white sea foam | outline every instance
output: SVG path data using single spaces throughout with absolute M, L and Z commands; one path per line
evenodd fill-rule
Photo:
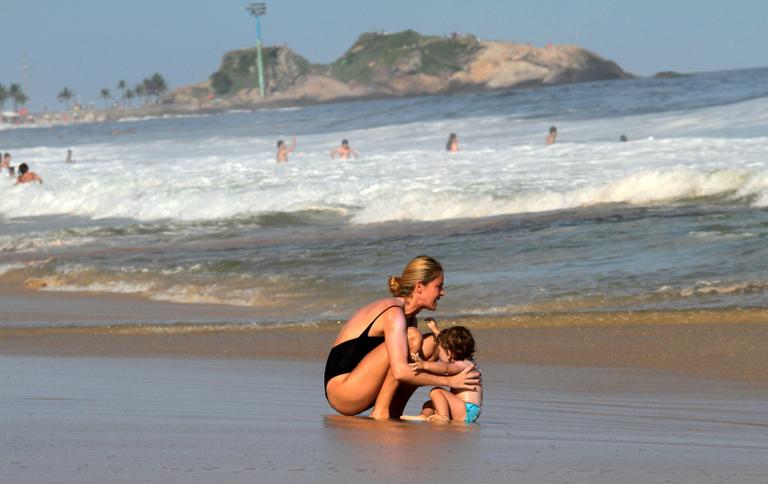
M 560 127 L 560 143 L 546 148 L 542 134 L 554 119 L 526 123 L 497 116 L 407 124 L 300 137 L 297 150 L 286 165 L 275 164 L 272 137 L 230 137 L 214 130 L 208 139 L 185 138 L 145 141 L 136 133 L 135 140 L 76 146 L 76 163 L 65 167 L 63 149 L 45 146 L 16 150 L 14 160 L 27 161 L 46 182 L 42 185 L 14 186 L 10 180 L 0 180 L 0 196 L 8 216 L 66 214 L 95 218 L 126 217 L 141 220 L 212 220 L 247 215 L 319 209 L 349 212 L 355 224 L 397 220 L 431 220 L 553 210 L 607 203 L 650 204 L 713 196 L 761 206 L 768 206 L 768 138 L 711 137 L 712 133 L 732 130 L 733 118 L 743 130 L 768 125 L 768 100 L 760 99 L 738 104 L 695 111 L 610 119 L 573 121 Z M 345 136 L 361 154 L 360 160 L 330 160 L 329 152 Z M 461 153 L 450 155 L 442 150 L 448 130 L 460 133 Z M 629 143 L 617 143 L 617 125 L 632 137 Z
M 0 264 L 0 277 L 11 271 L 20 269 L 24 269 L 28 267 L 27 264 L 21 263 L 11 263 L 7 264 Z
M 63 283 L 54 278 L 46 278 L 40 280 L 46 284 L 39 290 L 58 292 L 99 292 L 129 294 L 142 294 L 146 293 L 152 289 L 152 284 L 144 284 L 130 283 L 122 281 L 110 281 L 94 282 L 86 284 L 71 284 Z
M 121 118 L 116 122 L 131 122 L 152 120 L 159 119 L 173 119 L 196 118 L 208 116 L 210 114 L 165 114 L 163 115 L 133 116 L 123 117 L 125 118 Z

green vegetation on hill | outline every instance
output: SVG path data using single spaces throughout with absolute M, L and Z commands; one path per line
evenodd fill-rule
M 412 74 L 449 75 L 462 69 L 467 61 L 482 47 L 474 36 L 456 36 L 449 38 L 434 36 L 424 36 L 412 30 L 402 32 L 389 34 L 379 33 L 368 33 L 361 35 L 352 47 L 337 61 L 329 65 L 313 64 L 285 47 L 268 47 L 263 49 L 265 86 L 268 92 L 280 91 L 287 88 L 301 76 L 309 74 L 322 74 L 343 82 L 367 85 L 386 82 L 395 76 Z M 243 89 L 253 89 L 258 87 L 257 48 L 248 48 L 229 52 L 224 55 L 220 68 L 210 76 L 212 87 L 219 96 L 231 95 Z
M 522 51 L 511 44 L 482 42 L 472 35 L 426 36 L 412 30 L 393 33 L 365 33 L 337 60 L 330 64 L 314 64 L 285 47 L 268 47 L 263 49 L 265 86 L 267 97 L 280 92 L 283 99 L 326 99 L 333 97 L 371 95 L 400 95 L 445 92 L 471 84 L 475 87 L 493 89 L 525 84 L 555 84 L 631 77 L 617 65 L 583 49 L 561 48 L 555 55 L 544 49 L 527 48 L 527 54 L 519 59 L 510 53 Z M 227 101 L 238 102 L 252 102 L 258 94 L 258 53 L 256 47 L 226 52 L 219 69 L 210 76 L 211 86 L 220 97 L 238 96 Z M 185 90 L 180 99 L 202 98 L 208 86 Z M 471 76 L 472 64 L 481 59 L 482 69 L 477 79 Z M 541 74 L 531 78 L 530 63 L 541 67 Z
M 412 30 L 392 34 L 374 33 L 362 34 L 352 47 L 339 59 L 329 66 L 328 75 L 343 82 L 354 82 L 362 84 L 370 84 L 380 78 L 388 78 L 392 73 L 407 74 L 448 75 L 462 69 L 465 62 L 479 50 L 481 44 L 472 36 L 458 36 L 451 38 L 432 36 L 424 36 Z
M 218 95 L 233 94 L 242 89 L 252 89 L 258 87 L 258 55 L 256 47 L 226 52 L 219 69 L 210 76 L 212 86 Z M 310 71 L 310 63 L 305 59 L 284 48 L 276 47 L 267 47 L 262 49 L 265 87 L 269 90 L 280 90 L 300 76 L 306 74 Z

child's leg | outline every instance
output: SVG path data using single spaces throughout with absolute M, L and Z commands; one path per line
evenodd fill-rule
M 466 409 L 465 402 L 458 397 L 454 394 L 446 391 L 444 396 L 448 405 L 450 409 L 450 416 L 451 420 L 458 421 L 464 421 L 466 417 Z
M 428 327 L 432 333 L 435 337 L 440 333 L 440 331 L 434 318 L 429 317 L 424 320 L 426 321 Z
M 435 361 L 437 358 L 437 353 L 436 336 L 440 333 L 437 324 L 433 318 L 426 318 L 427 325 L 433 335 L 423 335 L 422 352 L 422 356 L 425 361 Z
M 430 399 L 423 404 L 421 412 L 421 415 L 425 417 L 429 417 L 435 414 L 435 410 L 433 402 Z
M 450 407 L 446 395 L 451 393 L 446 390 L 440 387 L 436 387 L 431 390 L 429 394 L 432 403 L 436 414 L 442 417 L 450 419 L 451 418 Z

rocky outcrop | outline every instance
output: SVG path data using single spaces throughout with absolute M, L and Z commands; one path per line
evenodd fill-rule
M 524 85 L 550 85 L 599 80 L 622 79 L 632 77 L 611 61 L 605 60 L 595 54 L 576 46 L 548 46 L 543 48 L 499 42 L 486 42 L 480 52 L 468 65 L 466 69 L 454 76 L 454 81 L 485 87 L 491 89 L 507 88 Z
M 672 71 L 663 71 L 655 73 L 652 77 L 658 79 L 664 79 L 675 78 L 688 77 L 691 75 Z
M 482 41 L 471 35 L 445 37 L 423 36 L 411 30 L 392 34 L 374 33 L 363 34 L 343 56 L 330 65 L 314 65 L 286 47 L 270 47 L 263 50 L 264 63 L 265 97 L 261 98 L 258 85 L 257 54 L 256 49 L 242 49 L 225 54 L 220 67 L 207 81 L 174 91 L 162 101 L 165 106 L 176 105 L 179 110 L 255 106 L 265 104 L 294 104 L 304 102 L 325 102 L 343 98 L 398 96 L 502 89 L 615 79 L 633 78 L 616 64 L 580 47 L 569 45 L 552 45 L 541 48 L 525 45 L 494 41 Z

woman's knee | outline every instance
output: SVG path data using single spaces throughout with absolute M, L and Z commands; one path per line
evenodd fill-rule
M 417 353 L 421 350 L 423 341 L 423 337 L 416 327 L 409 327 L 407 331 L 409 350 L 410 353 Z

